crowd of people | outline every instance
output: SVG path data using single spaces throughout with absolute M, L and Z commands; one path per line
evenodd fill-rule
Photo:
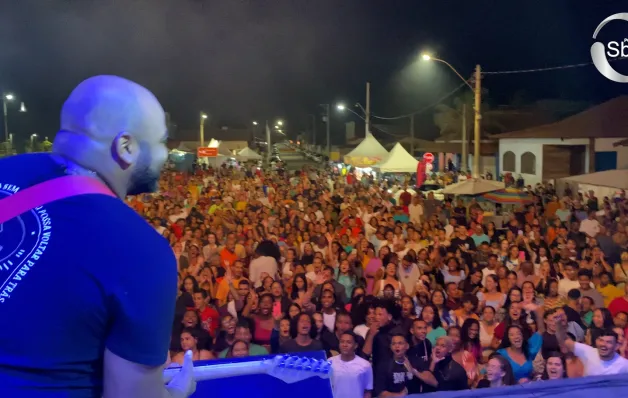
M 171 245 L 178 263 L 180 289 L 173 328 L 169 362 L 180 363 L 186 350 L 192 350 L 196 360 L 324 350 L 333 366 L 335 395 L 343 397 L 393 397 L 416 393 L 513 385 L 541 380 L 628 373 L 626 334 L 628 319 L 628 262 L 627 239 L 628 203 L 623 192 L 612 198 L 597 199 L 591 191 L 579 199 L 570 192 L 559 194 L 548 184 L 533 204 L 516 208 L 503 228 L 482 221 L 482 209 L 473 199 L 437 201 L 433 196 L 402 194 L 396 202 L 387 188 L 372 180 L 339 175 L 330 169 L 266 172 L 254 167 L 198 168 L 194 173 L 164 172 L 158 193 L 133 197 L 127 200 Z

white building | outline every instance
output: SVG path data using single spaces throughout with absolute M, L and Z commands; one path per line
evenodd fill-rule
M 498 170 L 499 174 L 512 173 L 515 178 L 520 175 L 524 178 L 526 185 L 534 185 L 543 181 L 594 172 L 616 169 L 628 169 L 628 147 L 621 145 L 620 141 L 628 136 L 628 95 L 613 99 L 558 122 L 523 130 L 495 135 L 492 137 L 499 140 L 499 164 Z

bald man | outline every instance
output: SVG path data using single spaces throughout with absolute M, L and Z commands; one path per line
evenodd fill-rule
M 99 76 L 85 80 L 70 94 L 61 111 L 61 127 L 55 138 L 52 154 L 17 155 L 0 160 L 0 199 L 40 183 L 69 175 L 87 176 L 107 187 L 115 195 L 85 194 L 55 201 L 13 218 L 0 226 L 0 397 L 62 398 L 184 398 L 195 389 L 190 359 L 176 378 L 164 389 L 163 368 L 168 351 L 177 293 L 177 274 L 175 258 L 166 240 L 121 200 L 126 196 L 156 191 L 162 167 L 167 158 L 165 113 L 155 96 L 142 86 L 116 76 Z

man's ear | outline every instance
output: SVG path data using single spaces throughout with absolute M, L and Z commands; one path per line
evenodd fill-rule
M 113 159 L 119 165 L 122 170 L 126 170 L 132 165 L 136 163 L 139 157 L 140 148 L 138 143 L 128 132 L 121 132 L 113 139 L 111 150 Z

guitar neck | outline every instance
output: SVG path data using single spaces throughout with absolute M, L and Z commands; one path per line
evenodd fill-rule
M 250 362 L 226 363 L 196 366 L 194 368 L 194 376 L 197 381 L 225 378 L 248 375 L 259 374 L 263 374 L 267 373 L 267 367 L 264 361 L 252 361 Z M 167 383 L 180 371 L 180 368 L 169 368 L 164 370 L 164 382 Z

